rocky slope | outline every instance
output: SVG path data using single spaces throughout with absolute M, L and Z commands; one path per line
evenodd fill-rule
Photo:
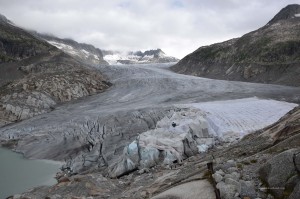
M 171 56 L 167 56 L 161 49 L 157 49 L 155 50 L 148 50 L 144 52 L 139 51 L 133 52 L 129 52 L 113 51 L 103 50 L 104 58 L 105 60 L 111 64 L 135 64 L 156 63 L 163 63 L 176 62 L 180 60 L 176 58 Z
M 179 73 L 189 74 L 197 76 L 219 79 L 233 80 L 254 82 L 271 83 L 296 86 L 300 86 L 300 38 L 299 34 L 300 28 L 300 5 L 289 5 L 281 10 L 271 21 L 261 28 L 238 38 L 215 44 L 208 46 L 201 47 L 181 60 L 175 65 L 171 69 Z
M 103 55 L 101 50 L 89 44 L 81 43 L 79 43 L 71 39 L 61 39 L 57 37 L 50 35 L 35 33 L 38 37 L 46 41 L 52 45 L 63 51 L 76 59 L 84 62 L 88 64 L 98 64 L 96 65 L 103 64 L 109 64 L 103 59 Z
M 47 112 L 54 108 L 55 105 L 62 102 L 68 101 L 89 95 L 102 91 L 108 87 L 109 83 L 105 81 L 102 75 L 88 68 L 83 64 L 45 41 L 39 39 L 30 33 L 16 26 L 2 15 L 0 21 L 0 114 L 0 126 L 13 122 L 29 118 L 39 114 Z

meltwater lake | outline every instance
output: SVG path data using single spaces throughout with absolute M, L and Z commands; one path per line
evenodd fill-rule
M 9 196 L 15 194 L 21 193 L 27 190 L 38 186 L 47 185 L 52 185 L 56 183 L 55 175 L 59 170 L 62 164 L 61 162 L 58 162 L 46 160 L 31 160 L 24 158 L 22 154 L 19 154 L 7 149 L 1 148 L 0 146 L 0 199 L 4 199 Z

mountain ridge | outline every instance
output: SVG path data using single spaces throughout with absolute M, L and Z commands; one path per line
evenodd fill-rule
M 100 49 L 93 46 L 94 45 L 84 43 L 80 43 L 72 39 L 67 39 L 69 38 L 62 39 L 53 35 L 49 34 L 42 34 L 35 32 L 34 33 L 35 35 L 40 38 L 46 41 L 52 45 L 60 49 L 71 56 L 78 60 L 83 61 L 89 64 L 108 64 L 103 58 L 103 54 L 101 50 Z
M 156 49 L 145 50 L 144 52 L 140 51 L 132 51 L 126 52 L 118 51 L 102 50 L 102 51 L 104 55 L 104 59 L 111 64 L 134 64 L 155 63 L 162 63 L 177 62 L 180 60 L 176 58 L 171 56 L 166 55 L 160 48 L 158 48 Z
M 185 57 L 175 65 L 170 68 L 174 71 L 180 73 L 216 79 L 221 79 L 239 81 L 243 81 L 267 83 L 288 85 L 295 86 L 300 86 L 300 81 L 298 77 L 300 73 L 300 38 L 299 34 L 300 28 L 300 17 L 292 17 L 285 19 L 286 14 L 286 10 L 293 10 L 293 14 L 300 9 L 300 5 L 293 5 L 285 7 L 266 25 L 254 31 L 248 33 L 239 38 L 233 39 L 223 42 L 201 47 Z
M 279 11 L 280 12 L 276 14 L 268 23 L 269 25 L 277 22 L 281 20 L 293 19 L 293 18 L 297 17 L 297 15 L 298 13 L 300 17 L 300 6 L 297 4 L 291 4 L 287 6 Z
M 58 104 L 101 92 L 110 86 L 110 83 L 106 81 L 100 72 L 93 69 L 81 61 L 72 57 L 49 43 L 37 37 L 30 32 L 12 24 L 6 17 L 2 16 L 0 21 L 0 127 L 4 125 L 33 117 L 40 114 L 48 112 L 54 109 Z

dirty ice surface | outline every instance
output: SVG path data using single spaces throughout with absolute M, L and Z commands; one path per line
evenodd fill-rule
M 193 107 L 201 110 L 205 112 L 205 117 L 209 124 L 209 128 L 216 133 L 217 136 L 225 141 L 230 141 L 236 138 L 240 138 L 247 134 L 252 132 L 263 128 L 274 123 L 280 119 L 284 115 L 289 111 L 299 105 L 280 101 L 264 99 L 263 100 L 255 97 L 251 98 L 239 99 L 235 100 L 219 101 L 200 103 L 195 103 L 187 105 L 181 105 L 181 107 Z
M 232 100 L 196 103 L 182 105 L 178 105 L 182 110 L 178 112 L 174 112 L 171 117 L 167 116 L 158 122 L 155 129 L 142 133 L 139 138 L 140 145 L 144 147 L 153 147 L 162 150 L 166 149 L 171 151 L 175 157 L 180 157 L 179 153 L 184 154 L 183 146 L 177 146 L 176 141 L 182 144 L 183 140 L 188 138 L 188 140 L 192 139 L 197 145 L 199 152 L 203 152 L 213 145 L 217 140 L 223 142 L 232 142 L 250 133 L 263 128 L 276 122 L 289 111 L 298 105 L 297 104 L 273 100 L 255 98 L 249 98 Z M 174 128 L 172 125 L 173 121 L 176 125 Z
M 233 100 L 209 102 L 178 105 L 179 109 L 175 110 L 156 123 L 156 128 L 140 134 L 135 141 L 124 148 L 123 155 L 118 164 L 110 169 L 111 176 L 117 176 L 137 168 L 146 168 L 154 166 L 160 162 L 166 165 L 170 165 L 175 161 L 180 162 L 184 159 L 195 154 L 208 151 L 208 149 L 221 142 L 233 142 L 241 138 L 247 134 L 265 127 L 275 122 L 292 109 L 298 105 L 296 104 L 253 97 L 249 98 Z M 119 166 L 125 164 L 130 164 L 122 168 Z
M 55 107 L 54 111 L 11 125 L 0 128 L 0 140 L 7 140 L 13 137 L 23 141 L 18 142 L 17 150 L 24 153 L 26 157 L 34 158 L 68 160 L 70 167 L 80 169 L 87 165 L 91 167 L 103 164 L 103 157 L 107 157 L 109 167 L 123 154 L 132 159 L 125 164 L 118 164 L 110 170 L 117 176 L 128 168 L 135 169 L 140 163 L 146 165 L 154 163 L 145 160 L 159 157 L 159 162 L 163 156 L 166 163 L 175 158 L 181 159 L 182 149 L 186 157 L 200 151 L 206 151 L 211 142 L 218 141 L 230 132 L 230 128 L 234 126 L 232 134 L 239 136 L 252 129 L 261 128 L 271 123 L 270 118 L 276 120 L 295 105 L 281 102 L 262 100 L 269 99 L 296 102 L 300 102 L 300 88 L 277 85 L 262 84 L 209 79 L 173 73 L 169 68 L 172 64 L 145 64 L 143 65 L 95 65 L 114 85 L 105 92 L 101 93 Z M 175 134 L 180 146 L 174 149 L 168 147 L 173 145 L 167 138 L 155 141 L 150 139 L 152 135 L 150 129 L 155 133 L 162 131 L 164 135 L 170 135 L 169 129 L 173 119 L 164 119 L 168 127 L 163 127 L 163 121 L 159 122 L 166 114 L 169 118 L 173 116 L 185 118 L 182 113 L 186 114 L 185 119 L 180 119 L 174 131 L 181 130 Z M 146 147 L 140 147 L 141 151 L 137 151 L 135 147 L 140 142 L 133 143 L 130 148 L 126 148 L 125 153 L 122 149 L 137 139 L 137 134 L 140 134 L 141 142 L 144 141 Z M 186 127 L 195 125 L 207 125 L 207 129 L 203 128 L 201 132 L 193 131 Z M 97 146 L 92 150 L 82 150 L 77 154 L 76 150 L 88 145 Z M 199 118 L 192 125 L 188 124 L 188 117 Z M 256 95 L 259 99 L 241 100 L 234 101 L 234 99 L 251 98 Z M 155 144 L 168 149 L 162 150 L 149 145 Z M 193 103 L 200 103 L 202 107 L 197 109 Z M 245 115 L 237 117 L 238 114 L 252 115 L 247 119 Z M 140 162 L 139 154 L 143 154 L 144 159 Z M 175 103 L 177 107 L 182 106 L 188 107 L 181 109 L 174 107 Z M 221 107 L 221 109 L 213 109 L 212 105 Z M 89 157 L 98 159 L 89 162 Z M 245 113 L 237 113 L 242 108 Z M 96 147 L 102 143 L 104 148 Z M 277 109 L 283 107 L 283 113 Z M 62 144 L 66 138 L 68 144 Z M 156 127 L 157 121 L 161 125 Z M 70 158 L 70 154 L 75 156 Z M 182 125 L 185 120 L 186 124 Z

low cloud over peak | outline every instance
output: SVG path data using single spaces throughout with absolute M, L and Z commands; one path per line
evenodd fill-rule
M 77 41 L 81 42 L 90 43 L 101 49 L 124 50 L 141 50 L 161 48 L 168 54 L 181 58 L 201 46 L 229 39 L 234 37 L 238 37 L 250 31 L 258 28 L 264 25 L 282 8 L 289 4 L 296 3 L 299 1 L 293 0 L 276 1 L 270 0 L 254 0 L 250 1 L 244 0 L 213 0 L 209 1 L 189 0 L 164 0 L 160 1 L 144 0 L 115 0 L 111 1 L 101 0 L 91 0 L 87 1 L 75 0 L 56 0 L 52 1 L 40 0 L 26 0 L 21 3 L 17 0 L 11 0 L 9 1 L 0 1 L 0 13 L 4 15 L 18 25 L 29 29 L 36 30 L 43 33 L 51 33 L 64 38 L 72 38 Z

